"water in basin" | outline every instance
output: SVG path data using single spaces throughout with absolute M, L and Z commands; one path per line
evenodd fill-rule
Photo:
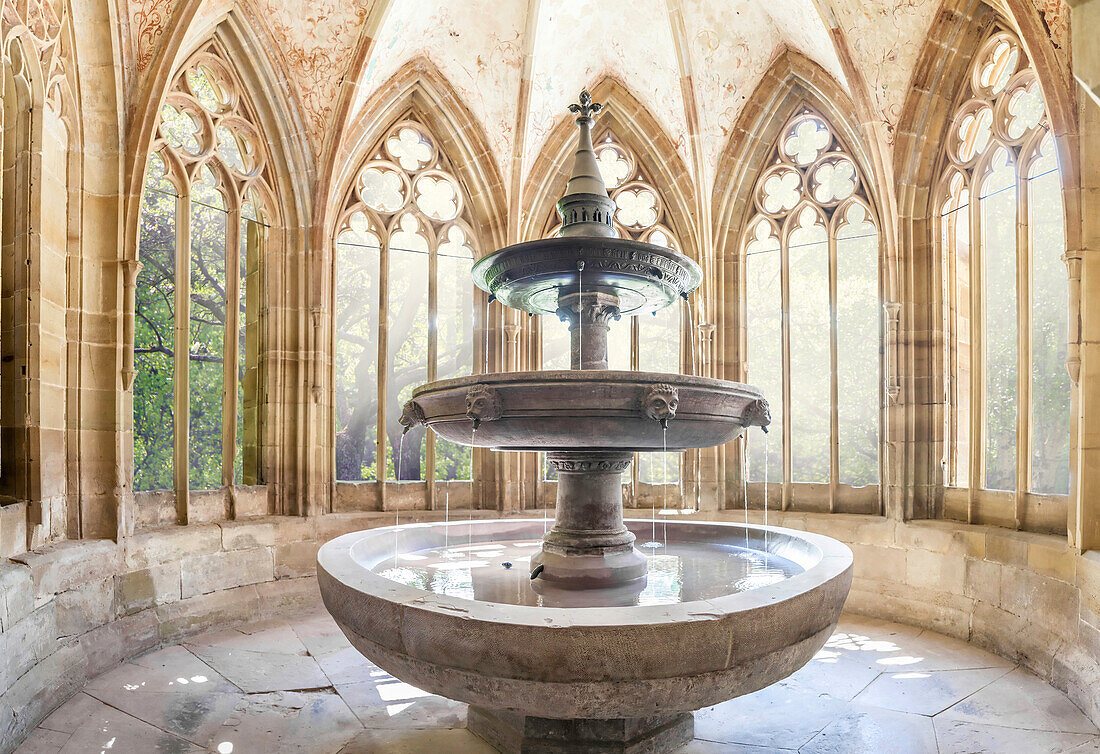
M 450 546 L 405 552 L 377 563 L 372 570 L 384 577 L 403 584 L 442 595 L 523 606 L 575 608 L 632 605 L 659 605 L 704 600 L 766 586 L 803 572 L 803 568 L 794 562 L 775 554 L 725 543 L 669 542 L 660 548 L 639 548 L 648 560 L 649 569 L 644 586 L 639 593 L 638 586 L 612 589 L 574 590 L 553 589 L 530 579 L 530 558 L 540 550 L 542 540 L 530 539 L 467 543 L 454 536 Z

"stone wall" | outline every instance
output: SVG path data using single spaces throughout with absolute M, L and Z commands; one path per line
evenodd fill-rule
M 282 615 L 318 602 L 314 564 L 320 544 L 346 532 L 392 523 L 392 513 L 331 514 L 318 518 L 272 517 L 148 530 L 116 544 L 108 540 L 60 542 L 0 563 L 0 754 L 7 754 L 37 723 L 95 676 L 133 656 L 216 625 L 230 625 Z M 855 577 L 847 610 L 926 628 L 971 641 L 1021 664 L 1069 695 L 1095 722 L 1100 723 L 1100 553 L 1077 554 L 1059 537 L 938 521 L 899 522 L 875 516 L 770 512 L 769 523 L 820 532 L 850 544 L 855 554 Z M 442 519 L 440 512 L 403 512 L 402 522 Z M 709 519 L 740 521 L 743 513 L 730 511 L 705 515 Z

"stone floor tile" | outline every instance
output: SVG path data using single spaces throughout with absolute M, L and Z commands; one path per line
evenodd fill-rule
M 91 680 L 85 688 L 99 690 L 117 689 L 130 692 L 143 691 L 192 693 L 196 692 L 231 693 L 240 690 L 209 665 L 183 647 L 176 645 L 155 651 L 133 659 Z
M 932 716 L 959 702 L 1010 671 L 1002 668 L 937 671 L 907 670 L 882 674 L 854 698 L 855 702 L 903 712 Z
M 371 679 L 363 682 L 337 685 L 336 690 L 366 728 L 394 728 L 403 727 L 436 728 L 463 727 L 466 721 L 466 705 L 440 696 L 436 696 L 400 681 L 382 670 L 374 668 Z
M 369 681 L 380 670 L 352 646 L 348 646 L 342 649 L 314 656 L 322 670 L 333 684 L 349 684 Z
M 63 747 L 59 750 L 59 754 L 88 754 L 98 752 L 130 752 L 146 754 L 199 754 L 203 749 L 169 733 L 95 700 L 91 700 L 94 704 L 83 703 L 82 708 L 86 713 Z
M 864 662 L 862 658 L 850 656 L 838 651 L 824 647 L 813 659 L 794 674 L 780 683 L 785 687 L 814 693 L 825 694 L 835 698 L 850 701 L 880 675 L 880 670 Z
M 187 640 L 185 644 L 189 646 L 201 646 L 228 649 L 244 649 L 252 651 L 288 654 L 307 654 L 307 649 L 288 621 L 279 621 L 265 621 L 253 630 L 244 627 L 240 629 L 221 630 L 200 634 Z
M 845 702 L 826 695 L 773 686 L 751 694 L 698 711 L 695 718 L 695 734 L 697 738 L 722 743 L 732 743 L 795 749 L 808 741 L 835 719 L 846 711 L 848 706 Z
M 236 716 L 227 719 L 220 731 L 206 741 L 206 746 L 215 751 L 225 743 L 232 744 L 232 754 L 336 754 L 364 728 L 337 694 L 330 692 L 279 692 L 247 696 L 247 703 Z
M 1067 697 L 1027 671 L 1019 668 L 997 680 L 938 715 L 937 719 L 966 721 L 1007 727 L 1075 733 L 1096 734 L 1098 729 Z
M 1095 745 L 1097 738 L 1086 734 L 1058 733 L 1047 731 L 1035 731 L 936 718 L 934 722 L 938 744 L 943 754 L 1056 754 L 1073 751 L 1079 754 L 1089 754 L 1100 749 L 1088 749 L 1088 745 Z
M 861 660 L 885 672 L 949 670 L 981 668 L 1013 668 L 1012 662 L 958 640 L 926 631 L 916 635 L 885 635 L 874 632 L 853 631 L 849 632 L 839 630 L 826 644 L 825 648 Z
M 226 720 L 237 717 L 242 709 L 247 706 L 247 697 L 240 693 L 176 692 L 128 691 L 115 689 L 88 689 L 88 694 L 142 721 L 197 744 L 203 744 L 216 734 Z
M 696 739 L 682 748 L 676 750 L 676 754 L 797 754 L 795 749 L 783 749 L 746 745 L 721 743 Z
M 926 629 L 891 622 L 876 618 L 846 613 L 841 616 L 838 626 L 838 631 L 847 632 L 856 632 L 876 639 L 889 640 L 906 637 L 916 637 Z
M 305 655 L 276 652 L 263 652 L 217 646 L 189 645 L 188 648 L 209 665 L 247 693 L 316 689 L 328 687 L 332 684 L 313 658 Z
M 372 730 L 361 733 L 341 750 L 340 754 L 497 754 L 495 749 L 464 728 L 444 730 Z
M 72 734 L 54 731 L 43 728 L 34 729 L 16 750 L 13 754 L 57 754 L 69 739 Z
M 103 708 L 103 703 L 84 693 L 78 693 L 45 718 L 38 728 L 66 733 L 72 733 L 85 723 L 87 719 L 96 714 Z
M 1085 743 L 1067 750 L 1065 754 L 1100 754 L 1100 737 L 1096 737 Z
M 826 727 L 816 736 L 798 750 L 800 754 L 917 754 L 930 754 L 938 751 L 932 720 L 928 717 L 862 705 L 852 704 L 849 710 Z
M 293 629 L 312 656 L 319 657 L 351 647 L 350 643 L 327 612 L 322 613 L 303 620 L 292 622 Z

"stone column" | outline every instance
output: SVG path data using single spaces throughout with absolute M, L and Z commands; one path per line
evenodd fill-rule
M 570 587 L 605 587 L 628 583 L 645 577 L 646 561 L 633 547 L 635 537 L 623 524 L 621 474 L 628 469 L 633 455 L 630 451 L 612 450 L 550 451 L 546 457 L 559 476 L 554 526 L 544 539 L 542 552 L 531 561 L 534 569 L 543 568 L 537 576 L 547 582 Z
M 607 354 L 607 341 L 609 330 L 609 321 L 620 318 L 619 299 L 616 295 L 598 291 L 559 294 L 557 313 L 560 319 L 568 324 L 571 337 L 571 369 L 604 370 L 608 369 Z

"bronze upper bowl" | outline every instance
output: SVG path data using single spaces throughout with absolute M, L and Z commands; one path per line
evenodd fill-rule
M 478 375 L 424 384 L 416 388 L 401 420 L 408 427 L 426 423 L 439 437 L 461 444 L 505 450 L 538 450 L 617 449 L 637 451 L 677 450 L 718 446 L 738 437 L 748 425 L 766 426 L 770 421 L 767 404 L 759 390 L 746 384 L 688 375 L 601 370 L 559 370 Z

